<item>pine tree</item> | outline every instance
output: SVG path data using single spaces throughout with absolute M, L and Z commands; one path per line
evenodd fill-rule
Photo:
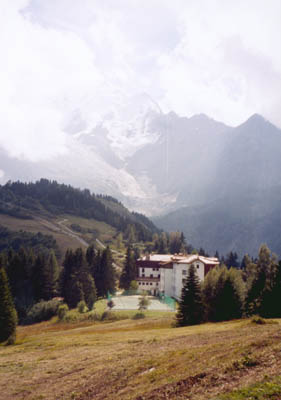
M 60 273 L 59 268 L 55 254 L 53 250 L 52 249 L 45 265 L 43 272 L 43 299 L 45 300 L 49 300 L 56 296 L 58 293 L 58 289 L 59 275 Z
M 95 283 L 93 277 L 92 277 L 90 272 L 90 268 L 86 260 L 85 256 L 83 252 L 81 252 L 81 255 L 79 269 L 79 280 L 82 286 L 84 297 L 85 302 L 89 310 L 90 309 L 91 310 L 97 298 Z M 89 254 L 88 252 L 88 256 L 89 258 Z
M 101 266 L 101 261 L 102 255 L 100 250 L 98 250 L 95 256 L 93 263 L 90 268 L 90 271 L 95 283 L 97 294 L 98 297 L 102 297 L 104 294 L 104 288 L 102 271 Z
M 94 265 L 96 254 L 96 253 L 95 249 L 93 245 L 91 245 L 87 248 L 86 255 L 87 262 L 90 268 Z
M 262 295 L 261 300 L 260 315 L 264 317 L 273 318 L 281 318 L 281 260 L 276 269 L 276 271 L 271 283 L 266 288 Z
M 188 275 L 184 286 L 182 290 L 182 294 L 177 315 L 177 325 L 180 326 L 193 325 L 201 323 L 203 319 L 204 309 L 203 307 L 202 296 L 199 279 L 196 273 L 195 267 L 192 264 L 189 270 Z
M 246 298 L 246 310 L 249 315 L 254 314 L 267 313 L 265 306 L 270 291 L 273 283 L 277 268 L 277 262 L 275 256 L 271 254 L 269 249 L 264 243 L 260 248 L 256 268 L 256 272 L 248 291 Z
M 126 258 L 124 266 L 122 273 L 120 277 L 120 288 L 122 288 L 126 290 L 128 290 L 130 286 L 130 283 L 136 278 L 137 274 L 136 262 L 135 261 L 134 254 L 130 245 L 129 245 L 127 249 Z
M 38 302 L 38 301 L 43 299 L 44 274 L 45 265 L 46 263 L 46 259 L 45 255 L 41 253 L 42 254 L 38 254 L 35 260 L 34 267 L 33 266 L 32 281 L 33 293 L 35 301 Z
M 7 275 L 5 269 L 3 268 L 0 259 L 0 342 L 3 342 L 14 336 L 16 332 L 17 319 L 17 315 L 10 290 Z
M 65 295 L 64 299 L 67 304 L 70 308 L 75 308 L 80 301 L 84 300 L 84 295 L 82 285 L 78 278 L 78 274 L 74 274 L 72 275 L 71 275 L 66 284 L 65 291 Z
M 245 285 L 243 281 L 241 272 L 234 268 L 227 270 L 226 266 L 221 266 L 210 271 L 205 278 L 202 289 L 205 309 L 206 311 L 206 320 L 213 321 L 217 321 L 228 320 L 241 317 L 243 312 Z
M 102 292 L 101 296 L 105 296 L 109 293 L 115 293 L 116 287 L 116 272 L 114 267 L 113 264 L 111 252 L 108 246 L 107 247 L 104 251 L 103 251 L 101 259 L 101 268 L 102 286 L 101 290 Z

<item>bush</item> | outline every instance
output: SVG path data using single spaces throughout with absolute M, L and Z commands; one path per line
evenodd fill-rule
M 135 320 L 144 319 L 145 317 L 144 313 L 138 312 L 131 318 Z
M 107 303 L 108 308 L 112 309 L 115 305 L 113 301 L 114 300 L 109 300 Z
M 9 337 L 7 341 L 6 345 L 14 345 L 16 340 L 16 332 L 13 332 Z
M 64 320 L 66 316 L 68 311 L 69 311 L 69 309 L 67 305 L 68 304 L 61 304 L 58 308 L 57 314 L 60 321 Z
M 252 323 L 259 324 L 261 325 L 266 324 L 266 321 L 261 317 L 257 315 L 255 316 L 253 316 L 251 320 Z
M 112 312 L 108 311 L 104 311 L 101 317 L 102 322 L 103 321 L 116 321 L 118 319 L 116 315 Z
M 84 313 L 88 311 L 88 308 L 84 300 L 81 300 L 78 304 L 77 308 L 78 308 L 79 313 Z
M 58 309 L 61 304 L 61 300 L 50 300 L 48 301 L 41 301 L 38 303 L 34 304 L 30 310 L 28 311 L 27 316 L 24 322 L 26 324 L 30 324 L 37 323 L 42 321 L 46 321 L 50 319 L 54 316 L 57 315 Z

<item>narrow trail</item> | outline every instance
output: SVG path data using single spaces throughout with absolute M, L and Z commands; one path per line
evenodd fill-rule
M 39 220 L 41 224 L 45 226 L 50 230 L 55 232 L 59 232 L 64 234 L 75 239 L 81 244 L 84 246 L 88 247 L 89 243 L 87 242 L 76 233 L 66 226 L 62 224 L 68 220 L 66 219 L 58 222 L 57 225 L 53 222 L 51 222 L 40 217 L 37 217 L 37 220 Z
M 50 230 L 55 232 L 59 232 L 64 234 L 75 239 L 81 244 L 86 247 L 90 247 L 90 244 L 82 238 L 75 232 L 65 225 L 63 224 L 68 221 L 68 219 L 64 219 L 58 222 L 57 221 L 57 225 L 53 222 L 51 222 L 40 217 L 37 217 L 37 220 L 39 220 L 41 224 L 45 226 Z M 96 238 L 96 241 L 101 248 L 104 249 L 106 248 L 106 245 Z M 111 252 L 116 254 L 123 255 L 123 254 L 118 252 L 118 251 L 111 249 Z M 112 263 L 115 267 L 119 268 L 118 264 Z

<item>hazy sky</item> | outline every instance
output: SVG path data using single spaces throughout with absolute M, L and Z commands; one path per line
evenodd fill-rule
M 79 0 L 0 0 L 0 42 L 1 52 L 0 75 L 0 145 L 14 155 L 21 155 L 35 159 L 47 157 L 51 154 L 64 152 L 67 140 L 66 132 L 76 114 L 87 126 L 91 126 L 115 105 L 126 97 L 146 91 L 166 111 L 173 110 L 179 114 L 189 116 L 201 112 L 231 125 L 238 125 L 254 113 L 260 113 L 281 127 L 281 1 L 277 0 Z

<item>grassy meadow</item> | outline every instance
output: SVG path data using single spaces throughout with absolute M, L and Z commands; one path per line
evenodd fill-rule
M 93 321 L 84 313 L 79 320 L 69 319 L 69 322 L 57 322 L 56 318 L 48 322 L 18 328 L 16 346 L 0 346 L 0 398 L 4 400 L 15 399 L 101 399 L 143 400 L 162 399 L 216 399 L 220 400 L 271 399 L 281 399 L 281 320 L 269 321 L 265 324 L 256 324 L 247 319 L 221 323 L 209 323 L 191 327 L 174 328 L 174 312 L 154 312 L 146 312 L 146 318 L 139 320 L 133 320 L 133 313 L 115 312 L 117 321 Z M 101 303 L 95 312 L 99 313 L 103 311 L 106 303 Z

